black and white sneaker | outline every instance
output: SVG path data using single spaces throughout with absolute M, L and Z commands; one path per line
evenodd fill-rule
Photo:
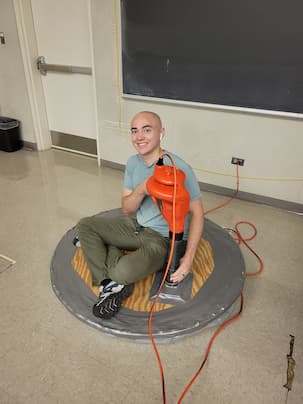
M 81 244 L 79 239 L 77 238 L 79 237 L 75 237 L 73 240 L 73 244 L 74 246 L 79 248 L 80 246 L 81 248 Z
M 99 301 L 94 305 L 92 311 L 95 316 L 104 319 L 109 319 L 115 315 L 120 309 L 124 300 L 132 294 L 134 288 L 134 284 L 125 285 L 119 284 L 115 281 L 111 281 L 105 286 L 101 286 L 100 289 Z

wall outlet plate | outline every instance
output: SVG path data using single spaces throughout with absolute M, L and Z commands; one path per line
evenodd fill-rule
M 232 156 L 231 164 L 234 164 L 242 166 L 244 165 L 244 162 L 245 160 L 241 158 L 233 157 Z

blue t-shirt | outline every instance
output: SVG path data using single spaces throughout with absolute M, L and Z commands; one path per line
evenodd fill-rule
M 167 223 L 161 214 L 157 206 L 153 202 L 151 196 L 146 196 L 140 206 L 136 213 L 136 217 L 138 222 L 141 226 L 148 227 L 160 233 L 165 237 L 169 237 L 169 229 Z M 153 174 L 155 163 L 149 166 L 144 161 L 138 153 L 128 159 L 126 166 L 124 177 L 124 189 L 133 190 L 142 182 Z M 190 195 L 190 201 L 191 201 L 201 198 L 201 193 L 197 179 L 191 167 L 183 160 L 179 157 L 171 153 L 167 153 L 173 158 L 175 166 L 183 171 L 186 175 L 186 179 L 184 184 Z M 190 215 L 188 214 L 185 222 L 183 239 L 187 239 L 188 233 Z M 165 156 L 164 159 L 164 165 L 172 165 L 170 159 Z

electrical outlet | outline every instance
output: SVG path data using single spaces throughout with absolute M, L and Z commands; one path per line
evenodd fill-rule
M 232 157 L 231 164 L 235 164 L 241 166 L 245 165 L 244 164 L 244 162 L 245 160 L 240 158 L 234 157 Z

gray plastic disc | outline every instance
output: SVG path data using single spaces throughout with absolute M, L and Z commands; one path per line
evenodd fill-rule
M 233 239 L 228 232 L 208 219 L 205 219 L 203 238 L 209 241 L 213 251 L 214 265 L 213 272 L 195 296 L 191 300 L 168 309 L 153 313 L 153 335 L 156 342 L 169 343 L 173 342 L 180 338 L 196 333 L 206 327 L 219 325 L 229 317 L 233 306 L 243 289 L 245 276 L 245 266 L 242 254 L 238 245 Z M 72 267 L 71 262 L 75 252 L 75 248 L 72 242 L 75 235 L 75 228 L 71 228 L 63 237 L 58 244 L 53 255 L 50 267 L 52 288 L 59 299 L 72 314 L 89 325 L 109 335 L 126 338 L 140 342 L 149 342 L 148 325 L 149 312 L 139 312 L 122 307 L 116 316 L 109 320 L 103 320 L 95 317 L 92 313 L 92 307 L 96 300 L 96 296 L 80 277 Z M 120 208 L 100 213 L 100 215 L 115 216 L 121 213 Z

